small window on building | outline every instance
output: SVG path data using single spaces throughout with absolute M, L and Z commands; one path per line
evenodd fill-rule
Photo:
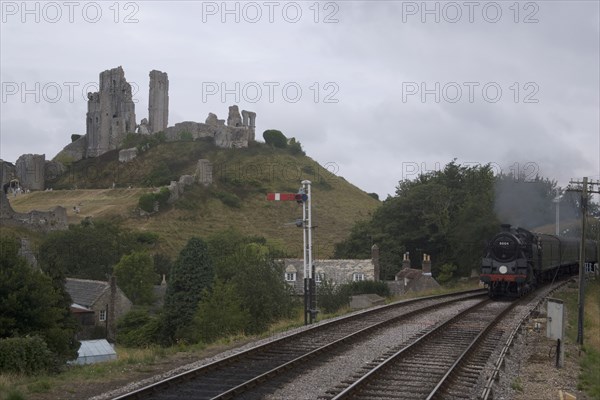
M 100 310 L 99 313 L 99 321 L 106 321 L 106 310 Z
M 285 280 L 288 282 L 295 282 L 296 280 L 296 273 L 294 272 L 286 272 L 285 275 Z
M 595 273 L 596 271 L 597 264 L 591 263 L 585 263 L 585 272 L 588 273 Z
M 353 281 L 364 281 L 365 279 L 365 277 L 363 273 L 354 273 L 353 276 Z

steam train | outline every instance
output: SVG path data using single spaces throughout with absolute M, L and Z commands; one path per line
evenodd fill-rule
M 482 261 L 480 279 L 487 287 L 491 298 L 502 296 L 518 297 L 532 290 L 539 284 L 545 281 L 552 281 L 556 276 L 578 272 L 580 253 L 580 239 L 566 238 L 545 234 L 534 233 L 521 228 L 514 228 L 509 225 L 504 224 L 501 231 L 494 236 L 487 246 Z M 598 244 L 594 241 L 586 240 L 585 263 L 598 263 Z

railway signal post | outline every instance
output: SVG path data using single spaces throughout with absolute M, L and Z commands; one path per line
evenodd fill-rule
M 307 180 L 302 180 L 302 186 L 298 193 L 267 193 L 267 200 L 274 201 L 295 201 L 302 206 L 303 210 L 302 220 L 297 222 L 297 226 L 303 228 L 303 262 L 304 284 L 304 315 L 305 325 L 313 323 L 316 318 L 316 285 L 314 279 L 314 267 L 312 259 L 313 255 L 312 236 L 312 231 L 313 227 L 312 223 L 311 200 L 311 181 Z

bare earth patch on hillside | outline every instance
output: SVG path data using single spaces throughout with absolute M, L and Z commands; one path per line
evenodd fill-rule
M 45 211 L 57 206 L 62 206 L 67 210 L 68 223 L 77 224 L 86 217 L 99 218 L 119 215 L 128 217 L 138 204 L 139 197 L 150 189 L 100 189 L 78 190 L 62 190 L 38 192 L 23 194 L 8 198 L 13 209 L 18 212 L 28 212 L 32 210 Z

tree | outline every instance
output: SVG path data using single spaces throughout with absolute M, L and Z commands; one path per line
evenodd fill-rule
M 220 268 L 216 270 L 216 277 L 227 283 L 233 283 L 237 289 L 237 294 L 241 297 L 243 308 L 250 317 L 244 329 L 246 333 L 254 334 L 265 330 L 269 324 L 280 318 L 290 317 L 293 311 L 294 304 L 290 288 L 283 280 L 283 268 L 281 264 L 274 261 L 270 255 L 269 248 L 265 245 L 253 242 L 245 244 L 237 243 L 236 251 L 218 262 Z
M 30 267 L 22 257 L 18 256 L 19 244 L 15 238 L 0 237 L 0 338 L 33 336 L 38 335 L 44 339 L 50 349 L 55 355 L 58 363 L 62 363 L 67 360 L 76 358 L 79 342 L 75 340 L 77 323 L 70 314 L 70 300 L 64 289 L 59 271 L 52 277 Z
M 170 344 L 179 339 L 188 339 L 193 336 L 190 332 L 190 327 L 204 289 L 210 287 L 213 279 L 213 264 L 208 252 L 206 243 L 200 238 L 192 237 L 181 251 L 171 270 L 170 278 L 165 297 L 163 340 L 165 344 Z
M 236 288 L 236 295 L 241 298 L 242 311 L 249 316 L 243 330 L 247 333 L 257 333 L 267 328 L 269 324 L 279 318 L 290 316 L 294 308 L 294 302 L 289 286 L 283 280 L 283 269 L 281 264 L 274 261 L 274 257 L 281 256 L 280 251 L 268 243 L 264 237 L 258 236 L 246 236 L 233 229 L 228 229 L 211 235 L 207 240 L 209 244 L 209 249 L 215 263 L 215 279 L 223 282 L 224 290 L 232 285 Z
M 250 321 L 251 317 L 248 312 L 244 307 L 244 300 L 237 287 L 233 282 L 226 283 L 220 280 L 216 280 L 211 289 L 205 289 L 194 319 L 194 331 L 197 335 L 197 339 L 206 343 L 211 342 L 221 337 L 244 332 Z
M 288 150 L 290 154 L 295 155 L 305 155 L 305 152 L 303 151 L 301 143 L 298 141 L 293 137 L 291 137 L 287 146 Z
M 435 277 L 439 271 L 439 266 L 452 263 L 458 267 L 456 274 L 460 276 L 469 276 L 471 269 L 479 263 L 481 251 L 485 246 L 485 239 L 497 232 L 498 222 L 494 212 L 494 177 L 489 165 L 469 167 L 451 162 L 442 170 L 421 175 L 413 180 L 399 181 L 395 196 L 387 198 L 374 213 L 370 221 L 357 223 L 353 228 L 348 239 L 335 245 L 335 258 L 368 258 L 372 243 L 377 243 L 380 249 L 381 279 L 392 279 L 401 267 L 403 254 L 408 251 L 414 266 L 419 266 L 422 253 L 430 254 L 434 260 L 433 271 Z
M 123 256 L 119 262 L 114 268 L 114 273 L 121 288 L 133 304 L 150 304 L 154 301 L 153 294 L 153 287 L 157 277 L 154 268 L 153 258 L 145 252 L 132 252 L 131 254 Z
M 282 148 L 282 149 L 287 147 L 288 143 L 286 136 L 282 132 L 278 130 L 266 130 L 262 133 L 266 144 L 278 148 Z
M 82 221 L 81 225 L 70 225 L 68 230 L 49 233 L 40 247 L 40 262 L 42 269 L 46 271 L 49 267 L 61 269 L 61 275 L 85 279 L 106 280 L 112 273 L 112 269 L 122 256 L 134 250 L 143 248 L 143 244 L 136 241 L 136 236 L 114 224 L 102 221 Z

